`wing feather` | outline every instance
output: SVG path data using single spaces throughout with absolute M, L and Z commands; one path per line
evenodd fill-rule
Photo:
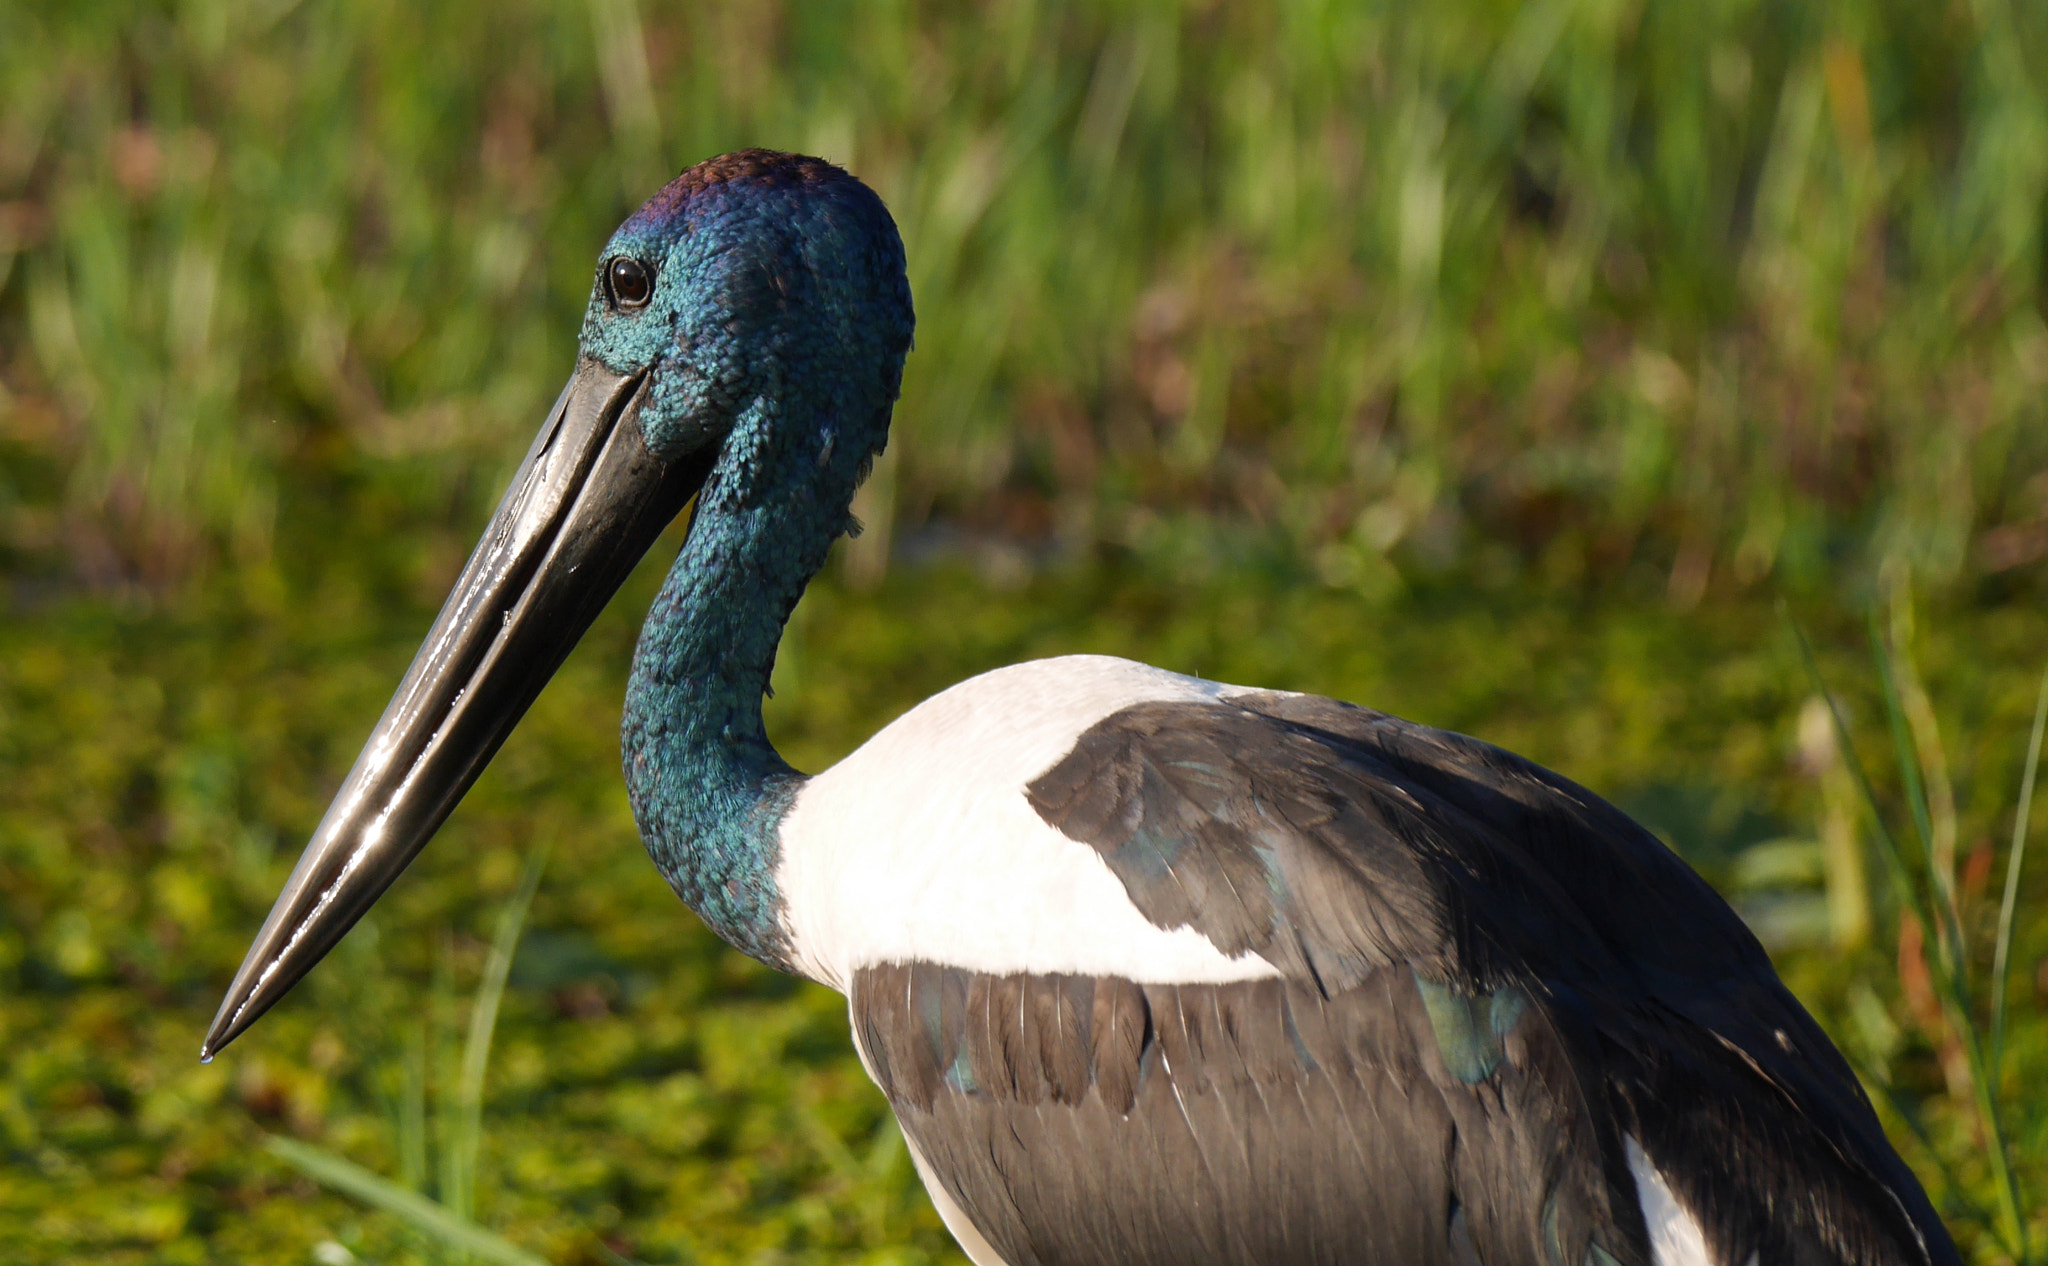
M 1528 761 L 1474 740 L 1314 696 L 1244 693 L 1217 702 L 1139 702 L 1099 721 L 1027 789 L 1027 799 L 1049 825 L 1099 851 L 1137 909 L 1157 927 L 1195 929 L 1228 955 L 1255 952 L 1327 1004 L 1311 1018 L 1297 1006 L 1288 1043 L 1317 1068 L 1388 1067 L 1394 1036 L 1367 1023 L 1404 1013 L 1410 1004 L 1328 1009 L 1363 991 L 1409 990 L 1415 1010 L 1434 1014 L 1432 1077 L 1471 1078 L 1471 1094 L 1437 1086 L 1454 1134 L 1458 1208 L 1437 1224 L 1444 1244 L 1457 1229 L 1493 1264 L 1518 1226 L 1565 1246 L 1593 1243 L 1624 1264 L 1648 1251 L 1624 1139 L 1633 1137 L 1697 1218 L 1720 1260 L 1953 1263 L 1960 1260 L 1917 1182 L 1891 1149 L 1846 1062 L 1779 981 L 1757 940 L 1712 889 L 1655 838 L 1592 793 Z M 1530 1014 L 1494 1033 L 1480 1012 L 1512 998 Z M 1212 1075 L 1229 1043 L 1187 1054 Z M 1230 1072 L 1265 1087 L 1274 1074 L 1264 1065 Z M 1364 1028 L 1331 1037 L 1331 1020 Z M 1527 1198 L 1535 1174 L 1544 1178 L 1534 1207 Z

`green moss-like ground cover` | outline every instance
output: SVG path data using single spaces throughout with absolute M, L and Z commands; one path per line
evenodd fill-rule
M 552 1260 L 958 1260 L 921 1195 L 883 1105 L 852 1057 L 837 996 L 773 976 L 718 944 L 674 901 L 637 847 L 616 769 L 616 712 L 632 633 L 659 566 L 650 563 L 594 632 L 433 846 L 370 918 L 291 1000 L 210 1067 L 193 1056 L 219 991 L 430 612 L 414 601 L 364 620 L 346 583 L 318 576 L 147 614 L 82 603 L 0 634 L 0 739 L 11 774 L 0 794 L 0 961 L 16 984 L 0 997 L 0 1256 L 23 1261 L 301 1261 L 327 1240 L 368 1261 L 429 1260 L 401 1223 L 320 1189 L 259 1148 L 266 1132 L 303 1138 L 432 1192 L 453 1059 L 494 919 L 537 840 L 553 850 L 506 999 L 487 1079 L 477 1219 Z M 957 561 L 900 573 L 872 593 L 824 583 L 801 608 L 780 667 L 770 724 L 798 765 L 819 768 L 922 695 L 980 669 L 1032 655 L 1084 650 L 1137 655 L 1178 669 L 1353 698 L 1504 742 L 1666 822 L 1724 884 L 1747 846 L 1817 832 L 1824 795 L 1801 757 L 1799 714 L 1808 693 L 1793 645 L 1772 610 L 1751 602 L 1680 614 L 1626 591 L 1592 598 L 1425 593 L 1390 602 L 1257 577 L 1166 586 L 1112 566 L 1055 572 L 1000 590 Z M 1947 726 L 1967 854 L 2005 829 L 2047 619 L 2031 609 L 1923 612 L 1920 659 Z M 1887 948 L 1840 952 L 1806 932 L 1780 947 L 1788 976 L 1861 1062 L 1887 1073 L 1980 1201 L 1986 1184 L 1966 1105 L 1948 1097 L 1937 1030 L 1922 1025 Z M 2011 1070 L 2024 1178 L 2043 1179 L 2042 1111 L 2027 1087 L 2048 1071 L 2048 1034 L 2031 981 L 2048 947 L 2028 883 Z M 1875 740 L 1877 714 L 1856 628 L 1823 622 L 1828 666 Z M 1997 891 L 1967 864 L 1965 917 L 1981 935 Z M 1782 901 L 1818 900 L 1809 874 L 1761 894 Z M 1936 1163 L 1908 1139 L 1908 1154 L 1939 1188 Z

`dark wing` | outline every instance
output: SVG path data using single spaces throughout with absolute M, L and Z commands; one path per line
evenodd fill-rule
M 1320 999 L 1326 1030 L 1344 1032 L 1360 1006 L 1377 1014 L 1345 1056 L 1395 1087 L 1434 1086 L 1452 1130 L 1418 1152 L 1390 1147 L 1374 1171 L 1383 1180 L 1404 1162 L 1448 1154 L 1462 1178 L 1450 1197 L 1488 1266 L 1522 1257 L 1532 1216 L 1574 1265 L 1594 1246 L 1622 1263 L 1648 1259 L 1622 1136 L 1633 1136 L 1702 1225 L 1715 1256 L 1725 1262 L 1957 1263 L 1958 1255 L 1916 1180 L 1891 1149 L 1846 1062 L 1778 980 L 1758 942 L 1721 899 L 1655 838 L 1584 788 L 1484 743 L 1322 698 L 1252 693 L 1218 704 L 1142 703 L 1105 718 L 1029 788 L 1030 802 L 1053 827 L 1099 850 L 1140 911 L 1159 927 L 1193 927 L 1227 953 L 1256 952 L 1282 970 L 1297 1025 L 1307 997 Z M 1402 1042 L 1418 1014 L 1426 1018 L 1436 1063 L 1410 1069 Z M 1197 1150 L 1212 1158 L 1242 1144 L 1221 1125 L 1190 1129 Z M 1262 1154 L 1298 1171 L 1294 1148 L 1324 1143 L 1290 1137 Z M 1388 1119 L 1370 1093 L 1349 1108 Z M 1215 1071 L 1171 1066 L 1173 1083 Z
M 1637 1266 L 1649 1260 L 1632 1193 L 1617 1207 L 1608 1200 L 1626 1175 L 1601 1173 L 1603 1148 L 1554 1054 L 1561 1044 L 1532 1009 L 1502 1044 L 1512 1052 L 1483 1084 L 1466 1083 L 1436 1055 L 1435 1019 L 1405 969 L 1379 971 L 1337 997 L 1282 979 L 1206 985 L 1142 985 L 1118 978 L 978 973 L 930 962 L 862 968 L 849 989 L 857 1040 L 870 1069 L 932 1174 L 1009 1266 L 1184 1266 L 1383 1262 L 1410 1266 Z

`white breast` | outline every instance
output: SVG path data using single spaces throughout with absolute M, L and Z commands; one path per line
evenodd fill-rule
M 834 767 L 809 781 L 781 825 L 777 879 L 795 960 L 807 975 L 845 991 L 854 969 L 867 964 L 924 960 L 991 972 L 1115 974 L 1148 983 L 1207 983 L 1268 977 L 1278 973 L 1257 955 L 1228 958 L 1193 929 L 1161 930 L 1141 916 L 1096 850 L 1047 826 L 1025 799 L 1025 786 L 1069 752 L 1082 731 L 1119 709 L 1144 701 L 1214 702 L 1243 690 L 1105 656 L 1074 656 L 1018 664 L 959 683 L 908 712 Z

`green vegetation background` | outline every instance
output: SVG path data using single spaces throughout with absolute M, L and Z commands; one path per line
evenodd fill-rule
M 770 725 L 799 767 L 821 768 L 921 695 L 1024 655 L 1107 650 L 1210 676 L 1336 694 L 1516 747 L 1634 809 L 1730 893 L 1887 1103 L 1887 1122 L 1979 1261 L 2006 1261 L 1969 1073 L 1777 605 L 1809 626 L 1892 811 L 1898 788 L 1860 614 L 1871 607 L 1903 658 L 1912 751 L 1981 992 L 2048 623 L 2048 9 L 2014 0 L 1447 0 L 1441 3 L 775 3 L 17 0 L 0 8 L 0 1108 L 0 1259 L 25 1262 L 430 1261 L 439 1246 L 266 1153 L 267 1135 L 304 1139 L 450 1204 L 552 1262 L 955 1261 L 827 992 L 774 977 L 713 942 L 642 859 L 616 776 L 616 710 L 635 627 L 670 547 L 657 549 L 412 873 L 296 996 L 211 1067 L 193 1057 L 220 991 L 568 367 L 597 246 L 618 218 L 689 161 L 755 143 L 823 153 L 874 184 L 902 225 L 922 322 L 891 449 L 858 507 L 870 526 L 800 608 L 779 667 Z M 2048 1192 L 2045 885 L 2022 882 L 2003 1093 L 2023 1192 Z M 461 1047 L 499 918 L 537 847 L 549 851 L 490 1051 L 472 1205 L 461 1169 Z

